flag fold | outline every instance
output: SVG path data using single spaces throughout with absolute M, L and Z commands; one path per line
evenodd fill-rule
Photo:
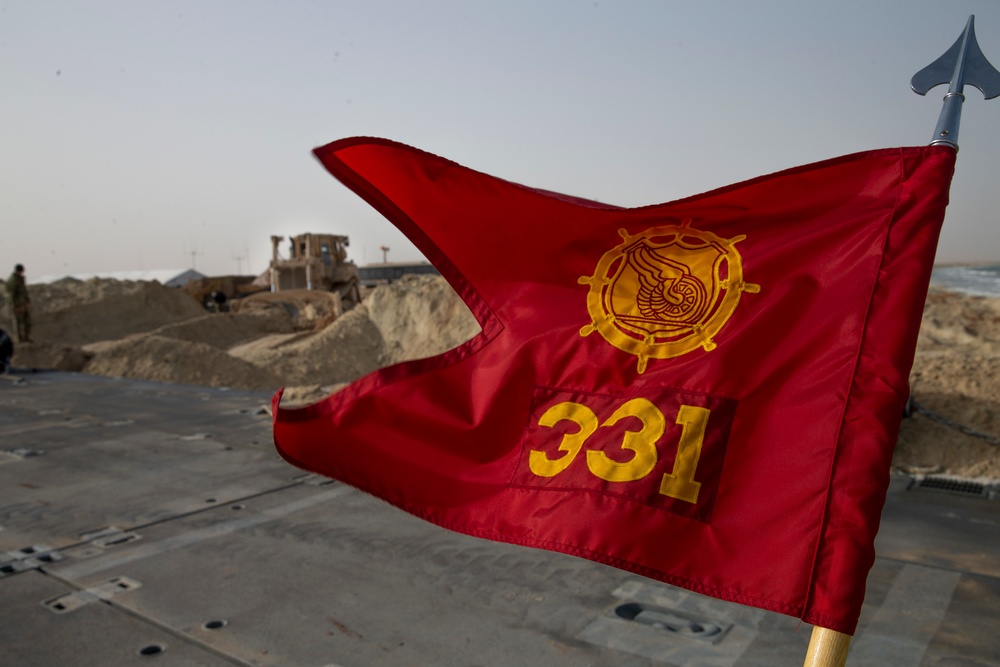
M 329 172 L 377 209 L 411 240 L 453 286 L 482 326 L 482 334 L 443 355 L 380 369 L 314 405 L 290 410 L 274 398 L 274 439 L 279 453 L 294 465 L 358 487 L 426 520 L 461 533 L 581 556 L 715 597 L 800 617 L 808 622 L 853 635 L 864 595 L 921 317 L 956 155 L 948 146 L 876 150 L 799 167 L 674 202 L 626 209 L 518 185 L 389 140 L 350 137 L 314 151 Z

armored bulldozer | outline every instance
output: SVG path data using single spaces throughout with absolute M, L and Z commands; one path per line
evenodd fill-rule
M 350 310 L 361 301 L 357 266 L 347 259 L 348 236 L 306 233 L 289 238 L 289 252 L 287 258 L 281 258 L 278 247 L 285 237 L 272 235 L 272 258 L 270 264 L 270 284 L 272 293 L 297 289 L 329 291 L 339 293 L 343 311 Z

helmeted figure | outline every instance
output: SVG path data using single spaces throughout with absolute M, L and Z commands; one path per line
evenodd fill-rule
M 24 278 L 24 266 L 18 263 L 8 279 L 6 285 L 7 296 L 16 322 L 17 334 L 19 342 L 30 342 L 31 317 L 30 319 L 31 302 Z

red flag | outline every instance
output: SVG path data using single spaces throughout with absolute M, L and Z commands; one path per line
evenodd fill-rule
M 626 209 L 532 189 L 471 170 L 439 157 L 384 140 L 352 137 L 315 150 L 329 171 L 391 220 L 438 267 L 482 324 L 482 334 L 443 355 L 378 370 L 313 406 L 286 410 L 274 399 L 274 436 L 279 453 L 293 464 L 356 486 L 436 524 L 470 535 L 574 554 L 715 597 L 776 611 L 852 634 L 861 608 L 920 321 L 956 154 L 948 147 L 876 150 L 801 167 L 671 203 Z

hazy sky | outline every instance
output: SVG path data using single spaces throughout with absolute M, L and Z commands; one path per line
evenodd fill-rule
M 389 261 L 416 260 L 420 255 L 392 226 L 325 172 L 310 149 L 340 138 L 363 134 L 397 140 L 514 182 L 626 206 L 664 202 L 797 165 L 868 149 L 929 143 L 945 87 L 920 98 L 909 90 L 909 78 L 951 46 L 972 13 L 983 52 L 1000 68 L 1000 2 L 962 0 L 712 1 L 508 0 L 485 2 L 382 0 L 304 1 L 0 0 L 0 273 L 5 278 L 17 261 L 27 265 L 29 279 L 54 274 L 194 267 L 207 274 L 261 273 L 270 257 L 270 236 L 312 232 L 348 234 L 351 258 L 360 264 L 381 261 L 380 245 L 390 246 Z M 985 103 L 977 90 L 967 87 L 956 176 L 938 261 L 1000 261 L 1000 99 Z

